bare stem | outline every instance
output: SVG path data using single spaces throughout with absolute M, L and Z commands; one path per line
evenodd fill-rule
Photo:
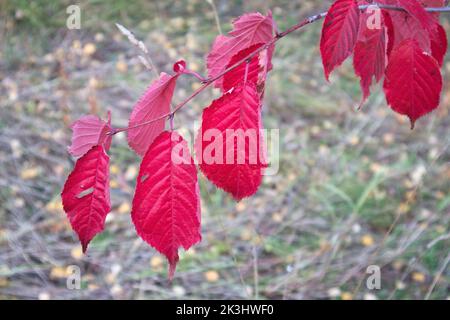
M 306 18 L 282 32 L 277 34 L 268 42 L 234 64 L 221 72 L 212 78 L 204 79 L 200 75 L 192 74 L 204 84 L 192 93 L 189 97 L 174 107 L 172 111 L 154 119 L 129 127 L 113 129 L 110 133 L 111 135 L 148 125 L 166 118 L 170 118 L 183 107 L 203 91 L 217 80 L 221 78 L 226 74 L 232 71 L 242 64 L 252 59 L 256 55 L 265 50 L 287 35 L 306 26 L 324 18 L 327 14 L 327 12 L 323 12 Z M 377 7 L 381 9 L 400 11 L 405 11 L 405 8 L 390 5 L 386 5 L 375 3 L 368 5 L 363 5 L 359 6 L 359 10 L 365 10 L 370 7 Z M 444 7 L 433 7 L 425 8 L 426 12 L 441 13 L 450 12 L 450 6 Z
M 221 26 L 218 12 L 216 6 L 214 2 L 214 0 L 211 0 L 207 2 L 210 3 L 211 7 L 212 7 L 215 19 L 216 24 L 219 32 L 221 34 L 223 34 Z

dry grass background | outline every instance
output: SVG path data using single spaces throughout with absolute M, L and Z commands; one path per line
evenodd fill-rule
M 218 32 L 212 7 L 207 1 L 81 1 L 82 30 L 70 31 L 65 28 L 67 1 L 6 1 L 0 4 L 0 299 L 136 298 L 141 299 L 211 298 L 342 299 L 445 299 L 449 297 L 450 139 L 449 92 L 450 62 L 444 66 L 445 88 L 439 110 L 417 123 L 417 128 L 411 132 L 406 120 L 395 115 L 386 105 L 379 87 L 361 112 L 354 111 L 360 96 L 358 82 L 352 74 L 351 63 L 346 63 L 332 78 L 331 85 L 324 81 L 318 49 L 320 22 L 279 42 L 268 84 L 264 110 L 266 128 L 281 128 L 280 173 L 267 178 L 256 196 L 237 203 L 201 177 L 203 242 L 182 255 L 173 284 L 167 282 L 165 260 L 136 236 L 129 214 L 139 160 L 127 146 L 124 134 L 116 136 L 111 151 L 111 194 L 113 209 L 108 217 L 105 232 L 94 239 L 87 255 L 83 254 L 61 208 L 59 193 L 73 162 L 66 151 L 71 133 L 67 125 L 84 113 L 94 113 L 104 117 L 107 109 L 113 111 L 113 125 L 124 126 L 135 100 L 155 76 L 140 65 L 136 51 L 113 25 L 118 22 L 133 30 L 146 43 L 159 70 L 170 71 L 171 64 L 180 58 L 187 59 L 189 67 L 204 74 L 204 57 Z M 251 11 L 272 9 L 281 30 L 308 15 L 326 10 L 330 1 L 233 1 L 215 0 L 222 28 L 227 32 L 232 17 Z M 194 123 L 217 92 L 207 91 L 186 107 L 175 119 L 175 126 L 186 134 L 193 134 Z M 365 288 L 366 266 L 377 263 L 382 269 L 382 290 L 371 291 Z M 66 289 L 67 268 L 70 264 L 80 266 L 82 273 L 82 290 Z M 175 100 L 180 101 L 199 85 L 194 80 L 185 78 L 180 81 Z M 450 32 L 448 17 L 443 18 L 446 29 Z

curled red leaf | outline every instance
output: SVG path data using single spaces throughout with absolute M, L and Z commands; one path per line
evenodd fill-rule
M 173 66 L 173 71 L 177 73 L 181 73 L 185 71 L 186 67 L 186 62 L 183 60 L 178 60 Z
M 153 141 L 165 128 L 165 123 L 166 119 L 162 117 L 170 112 L 170 106 L 176 84 L 176 81 L 180 73 L 173 75 L 169 75 L 165 73 L 161 73 L 159 79 L 155 80 L 145 92 L 134 107 L 129 119 L 128 142 L 130 147 L 138 154 L 143 156 Z M 174 65 L 174 70 L 184 70 L 184 61 L 180 61 Z M 150 121 L 152 122 L 144 125 L 140 124 Z
M 257 44 L 265 44 L 273 39 L 274 29 L 274 22 L 270 11 L 267 16 L 257 13 L 248 13 L 240 17 L 233 21 L 233 30 L 229 32 L 227 36 L 219 35 L 215 40 L 211 50 L 207 57 L 207 63 L 208 75 L 211 79 L 224 71 L 232 58 L 241 51 Z M 214 85 L 219 88 L 223 88 L 223 79 L 221 78 L 214 82 Z M 268 49 L 268 57 L 273 51 L 273 47 Z M 269 60 L 267 63 L 269 71 L 272 68 Z
M 71 125 L 71 129 L 73 130 L 72 138 L 72 142 L 68 149 L 69 153 L 76 157 L 82 156 L 85 154 L 94 146 L 103 144 L 106 150 L 109 150 L 111 143 L 112 136 L 107 134 L 111 131 L 111 113 L 108 111 L 108 121 L 106 122 L 94 115 L 87 115 L 80 118 Z

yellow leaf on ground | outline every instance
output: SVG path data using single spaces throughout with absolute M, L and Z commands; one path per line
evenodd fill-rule
M 216 282 L 218 281 L 220 277 L 218 272 L 213 270 L 211 270 L 204 273 L 204 275 L 205 279 L 209 282 Z
M 424 283 L 426 279 L 426 277 L 423 273 L 419 272 L 413 272 L 412 275 L 412 279 L 416 282 L 420 283 Z
M 1 277 L 0 278 L 0 288 L 4 288 L 9 286 L 9 280 L 7 278 Z
M 72 248 L 71 253 L 72 258 L 74 258 L 76 260 L 81 260 L 83 256 L 82 247 L 78 245 L 76 247 Z
M 364 300 L 378 300 L 377 296 L 371 293 L 366 293 L 364 296 Z
M 341 296 L 341 290 L 339 288 L 335 287 L 331 288 L 327 291 L 329 297 L 332 298 L 336 298 L 340 296 Z
M 397 213 L 401 214 L 405 214 L 409 212 L 410 211 L 410 207 L 408 203 L 402 203 L 398 206 L 397 211 Z
M 95 44 L 91 43 L 87 43 L 83 48 L 83 54 L 87 56 L 91 56 L 92 55 L 96 52 L 96 48 Z
M 47 203 L 46 207 L 47 211 L 52 212 L 59 212 L 63 210 L 63 206 L 61 200 L 54 200 Z
M 38 299 L 41 300 L 50 300 L 51 298 L 50 294 L 47 292 L 42 292 L 38 294 Z
M 158 255 L 151 257 L 150 263 L 151 267 L 155 270 L 153 271 L 160 271 L 163 265 L 164 261 L 162 257 Z
M 72 48 L 76 50 L 81 49 L 81 42 L 78 40 L 74 40 L 72 44 Z
M 253 232 L 247 228 L 244 228 L 242 231 L 240 236 L 241 240 L 246 241 L 248 241 L 252 239 Z
M 278 213 L 280 212 L 276 212 L 272 214 L 272 220 L 277 223 L 281 223 L 283 221 L 283 217 L 282 214 Z
M 94 88 L 98 88 L 100 85 L 99 80 L 97 78 L 93 77 L 91 77 L 88 82 L 90 87 L 96 89 Z
M 36 178 L 39 174 L 39 168 L 37 167 L 33 167 L 31 168 L 23 169 L 20 174 L 21 178 L 21 179 L 26 180 L 30 180 Z
M 127 72 L 128 68 L 128 66 L 125 61 L 121 60 L 119 60 L 118 62 L 117 60 L 116 66 L 116 70 L 120 72 L 120 73 L 124 73 Z
M 112 273 L 108 273 L 105 277 L 104 279 L 107 284 L 111 285 L 115 283 L 116 281 L 116 274 Z
M 110 188 L 114 188 L 115 189 L 119 187 L 119 185 L 117 181 L 115 180 L 110 180 Z
M 119 207 L 117 211 L 118 211 L 118 213 L 122 214 L 126 214 L 130 212 L 131 211 L 131 207 L 129 203 L 127 202 L 123 202 Z
M 391 144 L 395 142 L 395 137 L 394 135 L 390 133 L 387 133 L 383 135 L 383 142 L 386 144 Z
M 359 144 L 360 140 L 358 136 L 353 136 L 349 139 L 349 143 L 353 146 L 355 146 Z
M 116 165 L 111 165 L 110 168 L 110 173 L 116 175 L 114 174 L 118 174 L 120 170 L 118 166 Z
M 341 299 L 344 300 L 353 300 L 353 295 L 351 293 L 347 292 L 343 292 L 341 295 Z
M 50 276 L 51 279 L 56 279 L 67 278 L 70 274 L 68 268 L 59 266 L 58 267 L 54 267 L 51 269 Z
M 374 240 L 372 236 L 370 235 L 365 235 L 361 238 L 361 242 L 364 246 L 368 247 L 373 245 L 374 244 Z
M 242 202 L 237 203 L 236 205 L 236 209 L 238 212 L 242 212 L 246 209 L 246 205 L 245 203 L 241 201 Z

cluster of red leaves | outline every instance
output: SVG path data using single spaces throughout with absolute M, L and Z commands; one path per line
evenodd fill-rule
M 266 166 L 264 153 L 265 149 L 260 132 L 262 127 L 261 114 L 261 103 L 267 73 L 272 69 L 271 60 L 275 45 L 267 45 L 274 39 L 274 22 L 270 13 L 266 16 L 252 12 L 233 21 L 234 29 L 226 36 L 218 36 L 207 59 L 208 75 L 212 79 L 249 55 L 254 54 L 249 61 L 238 66 L 215 81 L 214 85 L 222 90 L 223 95 L 204 110 L 201 129 L 196 140 L 196 155 L 201 170 L 208 179 L 238 200 L 256 193 L 261 183 L 263 171 Z M 167 116 L 171 111 L 171 102 L 178 78 L 182 75 L 192 73 L 182 60 L 173 66 L 174 75 L 162 73 L 147 89 L 134 107 L 129 119 L 128 134 L 128 145 L 143 158 L 138 175 L 131 216 L 137 232 L 141 238 L 167 257 L 169 264 L 169 277 L 172 278 L 178 261 L 178 250 L 181 246 L 186 250 L 201 240 L 200 225 L 200 199 L 196 168 L 186 142 L 176 131 L 165 131 Z M 74 123 L 72 145 L 69 149 L 73 156 L 79 156 L 76 166 L 67 180 L 62 193 L 63 204 L 72 226 L 78 235 L 84 251 L 93 237 L 103 230 L 106 216 L 110 210 L 109 189 L 109 158 L 106 152 L 110 146 L 112 130 L 109 119 L 106 123 L 94 116 L 85 116 Z M 257 163 L 250 162 L 249 147 L 244 150 L 245 157 L 243 162 L 226 163 L 226 129 L 243 130 L 253 129 L 258 135 Z M 216 162 L 203 161 L 203 155 L 208 149 L 223 150 L 223 159 L 214 158 Z M 209 129 L 218 129 L 223 138 L 216 141 L 203 141 L 203 132 Z M 235 161 L 239 156 L 237 141 L 233 141 Z
M 439 23 L 439 15 L 427 12 L 424 7 L 440 7 L 444 5 L 444 0 L 380 0 L 375 2 L 384 5 L 393 5 L 404 9 L 403 11 L 379 9 L 375 6 L 362 12 L 358 6 L 369 5 L 373 1 L 359 0 L 337 0 L 331 7 L 325 19 L 323 27 L 320 46 L 325 75 L 328 80 L 331 72 L 353 53 L 353 64 L 356 75 L 360 78 L 361 87 L 363 94 L 361 106 L 370 94 L 370 87 L 373 81 L 378 82 L 385 77 L 383 86 L 387 101 L 393 110 L 403 115 L 408 116 L 413 128 L 417 119 L 432 111 L 438 107 L 442 88 L 442 78 L 440 70 L 447 48 L 447 38 L 444 28 Z
M 442 0 L 381 0 L 377 3 L 396 5 L 406 10 L 402 11 L 381 10 L 374 23 L 379 27 L 372 28 L 373 10 L 360 11 L 359 6 L 369 4 L 363 0 L 337 0 L 330 9 L 324 23 L 320 47 L 327 80 L 331 72 L 353 53 L 355 73 L 360 79 L 363 96 L 362 103 L 368 98 L 373 78 L 377 83 L 385 76 L 384 89 L 388 104 L 396 111 L 410 117 L 412 123 L 438 106 L 442 83 L 440 70 L 447 48 L 446 33 L 438 21 L 438 15 L 426 12 L 422 6 L 443 6 Z M 202 124 L 196 139 L 194 148 L 199 167 L 205 177 L 239 201 L 256 193 L 261 183 L 264 170 L 267 166 L 262 130 L 261 108 L 267 74 L 272 68 L 271 62 L 276 38 L 274 21 L 270 12 L 265 16 L 259 13 L 245 14 L 233 22 L 233 29 L 226 35 L 218 35 L 206 60 L 209 79 L 223 94 L 203 110 Z M 151 84 L 134 106 L 127 129 L 129 146 L 139 155 L 143 156 L 137 180 L 131 215 L 136 231 L 141 238 L 167 257 L 169 264 L 169 277 L 172 278 L 178 261 L 178 250 L 181 246 L 186 250 L 201 240 L 201 208 L 196 166 L 191 155 L 186 141 L 171 128 L 166 132 L 167 119 L 171 112 L 171 103 L 178 78 L 184 74 L 192 74 L 183 60 L 174 64 L 172 75 L 163 73 Z M 84 252 L 94 236 L 103 230 L 106 216 L 111 210 L 109 191 L 109 150 L 112 136 L 116 131 L 112 128 L 110 113 L 106 122 L 92 115 L 82 117 L 72 125 L 73 135 L 69 153 L 79 158 L 62 191 L 63 206 L 73 228 L 78 235 Z M 229 130 L 244 133 L 248 131 L 256 133 L 257 148 L 252 150 L 248 143 L 242 148 L 236 138 L 226 135 Z M 212 139 L 206 136 L 210 129 L 219 134 Z M 230 145 L 233 153 L 229 155 Z

